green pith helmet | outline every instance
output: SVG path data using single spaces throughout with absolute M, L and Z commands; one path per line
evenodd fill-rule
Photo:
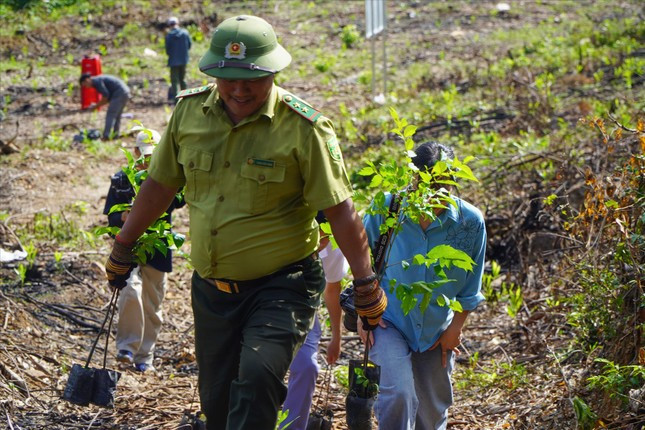
M 258 17 L 246 15 L 242 15 L 224 20 L 214 31 L 209 49 L 200 60 L 199 69 L 204 73 L 214 77 L 228 79 L 253 79 L 267 76 L 278 72 L 290 64 L 291 56 L 278 42 L 272 26 L 264 20 Z

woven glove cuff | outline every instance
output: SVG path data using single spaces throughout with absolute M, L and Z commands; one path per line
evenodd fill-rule
M 355 287 L 355 293 L 354 302 L 357 314 L 367 320 L 370 326 L 374 326 L 377 325 L 387 306 L 387 297 L 382 288 L 379 287 L 378 282 L 374 281 L 372 284 L 361 287 Z
M 134 261 L 134 254 L 133 252 L 134 244 L 128 244 L 121 241 L 117 235 L 111 252 L 105 265 L 106 275 L 110 285 L 114 288 L 121 289 L 127 285 L 127 281 L 133 269 L 136 265 Z
M 130 264 L 134 261 L 134 257 L 133 250 L 135 244 L 127 244 L 121 241 L 117 235 L 114 243 L 112 251 L 110 255 L 110 259 L 116 264 Z

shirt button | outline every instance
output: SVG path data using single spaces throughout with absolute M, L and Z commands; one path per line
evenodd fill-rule
M 420 329 L 421 328 L 421 324 L 417 324 L 416 327 Z
M 191 161 L 189 164 L 189 168 L 191 168 L 191 170 L 194 166 L 194 162 Z
M 265 175 L 259 175 L 258 179 L 260 180 L 258 181 L 264 181 L 265 179 Z
M 219 233 L 218 232 L 216 229 L 212 229 L 211 232 L 212 235 L 215 236 Z
M 224 202 L 224 196 L 220 195 L 218 198 L 218 201 L 222 202 L 223 200 Z
M 253 165 L 253 159 L 249 158 L 248 160 L 247 158 L 247 164 L 251 165 L 252 163 Z
M 225 169 L 226 168 L 230 167 L 230 162 L 226 161 L 224 164 Z

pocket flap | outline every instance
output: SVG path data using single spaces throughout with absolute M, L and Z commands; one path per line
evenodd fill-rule
M 210 171 L 213 163 L 213 154 L 198 149 L 186 147 L 180 147 L 178 158 L 179 163 L 190 170 Z

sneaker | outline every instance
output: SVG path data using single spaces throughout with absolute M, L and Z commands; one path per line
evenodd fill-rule
M 135 370 L 142 373 L 147 371 L 154 370 L 154 368 L 153 366 L 146 363 L 136 363 L 135 366 Z
M 127 350 L 119 350 L 116 359 L 118 362 L 123 363 L 132 364 L 133 362 L 133 353 Z

